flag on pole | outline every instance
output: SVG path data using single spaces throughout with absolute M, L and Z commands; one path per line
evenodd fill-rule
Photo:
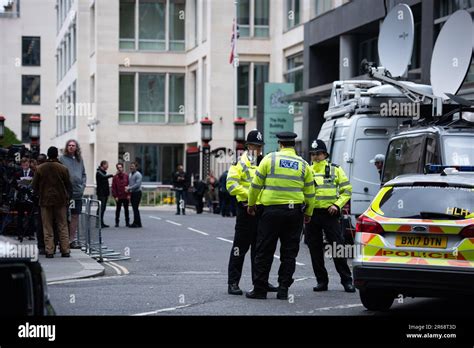
M 231 64 L 234 62 L 236 45 L 236 41 L 239 37 L 239 28 L 237 24 L 236 26 L 236 21 L 234 18 L 233 23 L 232 29 L 231 44 L 231 51 L 229 63 Z

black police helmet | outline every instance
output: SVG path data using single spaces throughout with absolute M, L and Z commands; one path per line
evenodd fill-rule
M 254 129 L 249 132 L 247 136 L 246 143 L 247 144 L 259 145 L 260 146 L 264 145 L 263 136 L 263 134 L 259 131 L 256 129 Z
M 310 153 L 314 153 L 323 152 L 327 154 L 328 154 L 327 148 L 325 142 L 319 139 L 317 139 L 313 141 L 309 150 Z

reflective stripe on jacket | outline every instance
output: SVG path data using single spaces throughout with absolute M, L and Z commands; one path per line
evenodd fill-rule
M 349 180 L 341 167 L 330 163 L 326 160 L 313 163 L 312 167 L 316 189 L 314 208 L 327 208 L 333 204 L 342 209 L 345 204 L 350 200 L 352 192 L 352 186 L 349 181 Z M 329 177 L 326 177 L 326 167 L 328 167 Z
M 246 150 L 241 156 L 235 165 L 232 165 L 229 170 L 226 181 L 226 186 L 227 190 L 231 195 L 236 196 L 237 202 L 244 202 L 248 201 L 248 191 L 256 170 L 257 166 L 252 165 L 248 157 L 248 153 Z
M 259 194 L 261 193 L 260 200 L 263 205 L 267 206 L 271 205 L 294 204 L 300 204 L 305 203 L 306 207 L 305 214 L 311 216 L 313 211 L 314 199 L 314 184 L 312 171 L 309 165 L 305 160 L 298 156 L 293 148 L 284 148 L 278 152 L 274 152 L 267 155 L 260 164 L 256 172 L 249 190 L 249 205 L 254 205 Z

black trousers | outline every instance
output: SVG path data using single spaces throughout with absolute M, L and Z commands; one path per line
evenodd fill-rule
M 18 237 L 22 238 L 26 236 L 34 236 L 34 223 L 33 208 L 34 208 L 33 204 L 23 203 L 17 203 L 17 233 Z M 25 214 L 26 212 L 27 225 L 25 228 L 24 224 Z
M 198 194 L 194 193 L 194 197 L 196 204 L 196 212 L 197 214 L 201 214 L 203 211 L 204 204 L 203 201 L 203 195 Z
M 108 196 L 98 196 L 98 199 L 101 203 L 101 209 L 100 214 L 102 227 L 105 224 L 104 219 L 104 214 L 105 212 L 108 199 Z
M 132 224 L 136 225 L 141 226 L 141 221 L 139 209 L 139 205 L 141 200 L 142 193 L 143 192 L 140 191 L 136 192 L 132 192 L 131 195 L 131 203 L 133 211 L 134 216 L 134 220 Z
M 278 240 L 279 239 L 281 244 L 280 249 L 280 265 L 278 273 L 278 282 L 281 287 L 290 287 L 293 282 L 293 275 L 295 271 L 296 259 L 299 249 L 300 239 L 303 227 L 303 213 L 299 206 L 291 209 L 286 205 L 282 206 L 264 206 L 259 220 L 256 246 L 255 267 L 255 278 L 254 285 L 256 291 L 266 291 L 270 271 Z
M 117 224 L 119 224 L 121 209 L 122 205 L 124 207 L 125 219 L 127 225 L 129 225 L 130 221 L 129 216 L 129 200 L 127 199 L 118 199 L 116 202 L 115 222 Z
M 339 215 L 332 216 L 324 209 L 314 211 L 310 224 L 307 225 L 305 231 L 306 238 L 310 253 L 312 262 L 312 266 L 318 283 L 328 283 L 329 280 L 327 271 L 325 267 L 324 254 L 323 231 L 325 236 L 331 247 L 345 244 L 342 234 Z M 348 266 L 346 258 L 337 257 L 333 257 L 335 266 L 341 278 L 341 283 L 352 283 L 352 278 L 350 269 Z
M 177 212 L 179 215 L 181 210 L 184 215 L 185 213 L 185 208 L 187 197 L 187 191 L 183 189 L 184 190 L 176 190 L 176 200 L 177 208 Z M 181 209 L 180 203 L 181 205 L 181 200 L 183 200 L 183 206 Z
M 252 216 L 247 213 L 247 209 L 240 201 L 237 205 L 237 215 L 236 220 L 234 240 L 230 255 L 228 269 L 228 284 L 239 284 L 241 277 L 245 257 L 250 247 L 251 253 L 250 255 L 251 261 L 252 283 L 255 280 L 254 273 L 255 266 L 254 266 L 258 220 L 258 216 Z

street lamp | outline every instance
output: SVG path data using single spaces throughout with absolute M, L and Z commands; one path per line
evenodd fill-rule
M 39 152 L 40 146 L 39 142 L 40 136 L 40 124 L 41 120 L 40 116 L 36 115 L 32 115 L 29 120 L 29 130 L 30 144 L 30 148 L 33 154 L 33 157 L 36 157 Z
M 236 159 L 239 157 L 244 150 L 245 136 L 245 131 L 246 123 L 245 119 L 239 117 L 234 120 L 234 140 L 236 143 Z
M 2 115 L 0 115 L 0 139 L 3 139 L 5 135 L 5 117 Z
M 210 147 L 209 143 L 212 139 L 212 129 L 213 121 L 206 117 L 200 121 L 201 125 L 201 139 L 202 143 L 203 155 L 202 178 L 207 178 L 210 170 Z

